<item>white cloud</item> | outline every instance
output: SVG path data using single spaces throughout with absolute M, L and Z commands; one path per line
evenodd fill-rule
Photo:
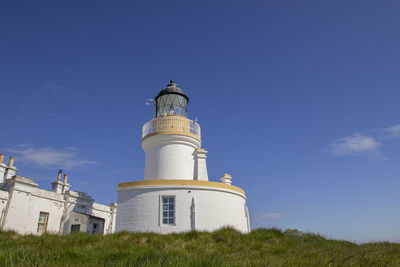
M 357 155 L 366 154 L 369 158 L 379 160 L 387 160 L 388 158 L 383 155 L 380 151 L 382 145 L 388 141 L 393 139 L 400 138 L 400 124 L 398 124 L 390 127 L 370 130 L 368 135 L 364 134 L 358 133 L 345 137 L 337 139 L 332 141 L 330 145 L 330 152 L 335 155 L 339 156 L 348 155 Z
M 8 149 L 9 152 L 13 153 L 16 157 L 16 162 L 20 161 L 21 162 L 39 167 L 46 168 L 63 168 L 70 169 L 81 166 L 88 165 L 97 164 L 97 162 L 83 159 L 79 158 L 77 150 L 56 150 L 52 148 L 34 148 L 28 145 L 21 145 L 13 149 Z
M 375 159 L 386 159 L 382 155 L 379 150 L 381 146 L 381 142 L 379 142 L 376 138 L 369 136 L 363 135 L 358 133 L 353 135 L 341 138 L 334 140 L 331 144 L 331 152 L 335 155 L 341 156 L 342 155 L 353 155 L 366 154 Z
M 391 127 L 385 128 L 383 131 L 388 135 L 387 138 L 395 138 L 400 137 L 400 124 L 396 125 L 395 125 Z

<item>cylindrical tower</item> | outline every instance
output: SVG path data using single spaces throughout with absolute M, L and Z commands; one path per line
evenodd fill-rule
M 187 118 L 187 106 L 189 99 L 184 93 L 172 80 L 167 87 L 162 90 L 155 98 L 153 119 L 144 124 L 141 144 L 145 152 L 145 173 L 144 180 L 121 183 L 118 186 L 118 210 L 116 218 L 116 231 L 137 231 L 165 233 L 182 232 L 194 230 L 205 231 L 211 231 L 228 226 L 232 227 L 246 234 L 250 231 L 250 224 L 245 192 L 240 188 L 233 185 L 229 174 L 224 174 L 220 182 L 208 181 L 206 158 L 207 151 L 201 147 L 200 127 L 196 122 Z
M 197 150 L 205 151 L 200 148 L 201 144 L 200 127 L 198 123 L 187 118 L 187 106 L 189 99 L 182 90 L 171 80 L 167 87 L 161 90 L 155 98 L 154 105 L 154 118 L 144 124 L 141 145 L 146 154 L 145 163 L 145 171 L 144 180 L 169 179 L 196 180 L 208 180 L 205 161 L 205 156 L 204 159 L 204 164 L 198 164 L 203 158 L 198 156 Z

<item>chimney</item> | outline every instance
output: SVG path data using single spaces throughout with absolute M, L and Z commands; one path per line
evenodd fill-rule
M 61 168 L 58 173 L 57 182 L 60 182 L 62 172 Z
M 8 167 L 12 167 L 14 162 L 14 157 L 11 156 L 9 159 L 9 162 Z
M 4 154 L 0 154 L 0 184 L 4 182 L 4 181 L 7 177 L 7 168 L 3 162 L 4 158 Z
M 64 174 L 64 184 L 67 184 L 68 174 Z

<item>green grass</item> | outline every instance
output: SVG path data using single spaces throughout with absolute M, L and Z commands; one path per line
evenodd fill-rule
M 226 228 L 211 233 L 203 232 L 191 232 L 179 234 L 162 235 L 151 233 L 130 233 L 124 232 L 103 236 L 91 236 L 81 233 L 62 236 L 47 234 L 40 236 L 28 235 L 24 237 L 13 232 L 0 232 L 0 266 L 400 266 L 400 244 L 385 242 L 358 245 L 353 242 L 330 240 L 314 234 L 304 234 L 295 230 L 283 232 L 276 229 L 260 229 L 254 230 L 249 234 L 242 234 L 232 229 Z

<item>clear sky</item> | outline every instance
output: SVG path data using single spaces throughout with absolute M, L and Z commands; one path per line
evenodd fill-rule
M 142 125 L 152 117 L 152 107 L 146 105 L 147 99 L 152 98 L 173 78 L 190 98 L 189 118 L 197 118 L 202 128 L 203 145 L 208 151 L 208 166 L 210 179 L 216 182 L 225 171 L 233 176 L 233 184 L 246 190 L 253 227 L 294 228 L 335 238 L 361 242 L 375 240 L 400 241 L 400 1 L 388 1 L 134 1 L 15 1 L 0 2 L 0 100 L 1 106 L 0 153 L 15 156 L 20 175 L 32 178 L 47 190 L 61 168 L 70 175 L 71 189 L 87 192 L 100 203 L 116 202 L 117 183 L 144 179 L 144 154 L 140 145 Z

